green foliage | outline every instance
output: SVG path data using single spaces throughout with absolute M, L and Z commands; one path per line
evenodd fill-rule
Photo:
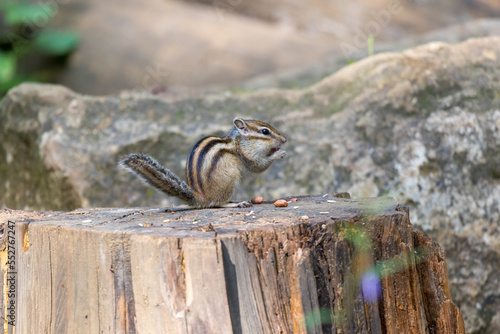
M 16 0 L 14 1 L 0 1 L 0 98 L 11 88 L 25 81 L 38 81 L 43 78 L 43 71 L 39 69 L 31 73 L 23 73 L 22 64 L 32 62 L 38 58 L 42 57 L 50 59 L 62 59 L 73 51 L 79 43 L 79 35 L 73 32 L 67 31 L 44 29 L 59 10 L 57 2 L 51 5 L 44 3 L 30 3 Z
M 16 61 L 15 56 L 11 53 L 5 53 L 1 52 L 0 55 L 0 82 L 6 82 L 10 81 L 14 78 L 15 74 Z
M 63 56 L 68 54 L 75 49 L 79 41 L 78 35 L 74 33 L 65 31 L 50 31 L 41 31 L 37 37 L 33 42 L 36 47 L 44 52 L 49 55 L 56 56 Z
M 369 35 L 367 39 L 367 55 L 369 56 L 373 56 L 375 53 L 374 49 L 375 41 L 375 36 L 371 35 Z M 346 65 L 350 65 L 355 63 L 356 61 L 357 60 L 350 59 L 348 61 L 347 59 Z
M 11 52 L 4 52 L 0 51 L 0 98 L 11 88 L 18 84 L 19 84 L 26 80 L 24 77 L 16 72 L 17 66 L 17 60 L 15 54 Z
M 19 25 L 25 22 L 33 21 L 34 18 L 40 15 L 52 15 L 54 14 L 51 8 L 48 4 L 32 4 L 24 2 L 5 1 L 5 2 L 0 3 L 0 9 L 5 13 L 4 16 L 5 23 L 10 26 Z
M 375 37 L 373 35 L 369 35 L 367 41 L 367 50 L 368 56 L 370 56 L 374 55 L 374 49 Z

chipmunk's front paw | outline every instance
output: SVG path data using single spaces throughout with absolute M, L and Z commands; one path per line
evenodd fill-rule
M 285 151 L 281 149 L 277 150 L 272 156 L 272 159 L 275 160 L 283 159 L 286 155 L 286 151 Z

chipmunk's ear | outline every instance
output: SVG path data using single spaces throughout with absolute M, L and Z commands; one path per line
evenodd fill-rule
M 247 129 L 247 125 L 246 125 L 244 120 L 238 117 L 236 117 L 235 119 L 234 117 L 233 123 L 236 128 L 241 131 L 243 131 Z

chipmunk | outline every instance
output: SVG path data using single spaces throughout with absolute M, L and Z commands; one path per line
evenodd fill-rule
M 195 208 L 224 207 L 246 207 L 251 205 L 245 201 L 238 204 L 226 204 L 233 192 L 235 185 L 243 177 L 250 173 L 260 173 L 266 170 L 276 160 L 284 158 L 287 153 L 280 147 L 286 142 L 286 138 L 278 131 L 267 123 L 255 120 L 246 120 L 236 117 L 233 121 L 233 128 L 222 138 L 211 136 L 200 139 L 192 150 L 188 158 L 186 166 L 186 174 L 187 184 L 169 170 L 161 165 L 150 156 L 143 154 L 131 154 L 122 158 L 119 164 L 124 168 L 136 175 L 151 186 L 171 196 L 177 197 Z

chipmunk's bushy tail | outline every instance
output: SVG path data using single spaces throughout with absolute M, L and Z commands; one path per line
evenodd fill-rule
M 119 163 L 121 166 L 137 176 L 149 185 L 171 196 L 175 196 L 182 200 L 187 202 L 192 206 L 195 202 L 195 198 L 191 188 L 176 175 L 166 168 L 161 165 L 153 158 L 145 154 L 132 154 L 122 157 Z

